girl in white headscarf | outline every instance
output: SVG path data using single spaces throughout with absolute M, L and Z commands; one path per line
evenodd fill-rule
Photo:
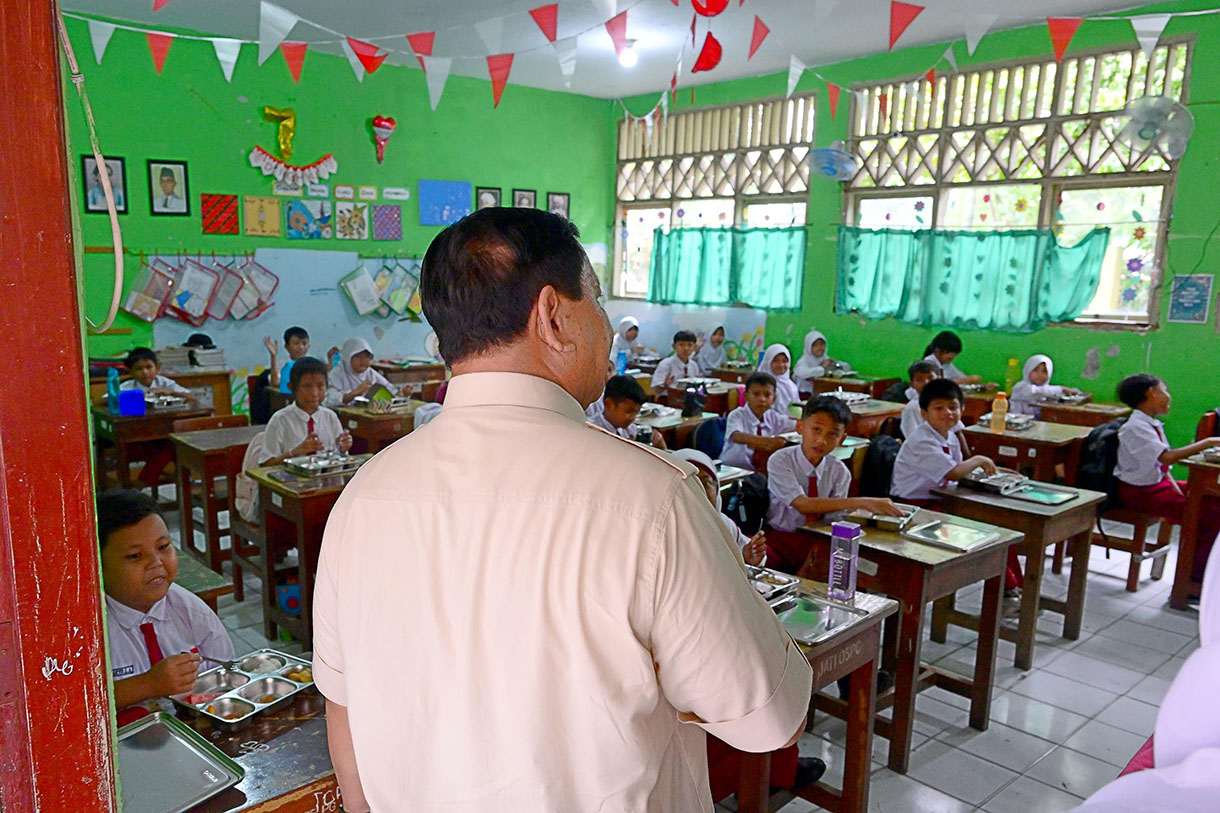
M 628 359 L 642 351 L 643 347 L 636 342 L 639 332 L 638 320 L 630 316 L 624 316 L 620 321 L 612 342 L 610 350 L 610 360 L 616 363 L 619 352 L 625 352 Z
M 703 452 L 693 449 L 683 449 L 673 453 L 675 457 L 686 461 L 695 466 L 709 500 L 713 505 L 719 518 L 741 550 L 744 560 L 749 564 L 761 566 L 766 562 L 765 534 L 760 530 L 753 538 L 747 537 L 731 519 L 721 511 L 720 481 L 717 468 L 711 458 Z
M 374 358 L 371 347 L 367 341 L 362 338 L 354 337 L 345 342 L 340 352 L 340 365 L 332 370 L 328 377 L 328 389 L 324 404 L 328 406 L 337 406 L 349 404 L 353 399 L 364 394 L 375 385 L 380 385 L 393 392 L 397 391 L 385 377 L 370 366 Z
M 1022 380 L 1014 385 L 1010 400 L 1010 411 L 1020 414 L 1025 414 L 1040 418 L 1040 408 L 1033 403 L 1049 397 L 1074 394 L 1080 391 L 1073 388 L 1049 384 L 1053 371 L 1053 362 L 1050 357 L 1042 354 L 1034 354 L 1024 363 Z
M 710 375 L 713 370 L 724 365 L 727 359 L 727 351 L 724 345 L 725 331 L 723 326 L 717 326 L 708 336 L 698 353 L 696 357 L 701 369 L 705 375 Z
M 826 367 L 833 361 L 827 354 L 827 343 L 824 334 L 814 328 L 806 334 L 802 348 L 802 354 L 793 369 L 792 376 L 802 392 L 813 392 L 813 379 L 826 375 Z
M 789 374 L 790 354 L 788 349 L 785 345 L 776 343 L 767 347 L 756 370 L 770 374 L 776 378 L 776 397 L 772 408 L 785 418 L 790 418 L 789 407 L 792 402 L 799 400 L 799 391 L 796 383 Z

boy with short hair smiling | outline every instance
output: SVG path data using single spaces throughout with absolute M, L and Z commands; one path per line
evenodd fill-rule
M 284 346 L 289 356 L 289 360 L 282 368 L 278 367 L 277 359 L 278 355 L 278 347 L 270 336 L 264 337 L 264 346 L 268 349 L 270 357 L 269 372 L 269 380 L 272 387 L 277 387 L 281 393 L 291 393 L 290 384 L 290 378 L 291 370 L 295 362 L 308 355 L 310 344 L 308 332 L 304 328 L 297 326 L 291 326 L 283 334 Z
M 602 398 L 594 402 L 585 410 L 589 423 L 622 437 L 633 440 L 638 436 L 639 428 L 634 422 L 647 396 L 637 381 L 632 376 L 616 375 L 607 380 Z M 661 449 L 667 448 L 660 431 L 652 433 L 652 444 Z
M 263 440 L 264 458 L 259 465 L 268 466 L 281 464 L 286 458 L 310 454 L 325 450 L 347 452 L 352 446 L 352 436 L 343 429 L 336 412 L 322 405 L 327 393 L 327 367 L 323 361 L 310 357 L 304 357 L 293 364 L 290 379 L 294 402 L 276 412 L 268 423 Z
M 655 390 L 666 389 L 679 379 L 701 376 L 702 372 L 699 362 L 692 357 L 695 351 L 697 338 L 693 332 L 681 329 L 674 335 L 673 346 L 674 354 L 662 360 L 658 365 L 651 379 L 651 385 Z
M 177 572 L 177 556 L 164 521 L 153 499 L 132 490 L 112 490 L 98 496 L 97 514 L 111 666 L 116 706 L 121 724 L 138 718 L 148 711 L 140 705 L 155 698 L 192 691 L 202 658 L 230 661 L 234 656 L 233 644 L 220 620 L 200 598 L 174 583 Z
M 919 396 L 923 388 L 928 382 L 941 377 L 941 370 L 934 364 L 925 359 L 912 363 L 908 369 L 908 378 L 910 385 L 904 393 L 908 400 L 901 414 L 901 430 L 904 438 L 911 438 L 918 426 L 925 422 L 922 415 Z M 960 423 L 953 431 L 965 429 Z
M 160 364 L 156 353 L 148 347 L 138 347 L 131 350 L 125 360 L 125 365 L 133 376 L 119 385 L 121 390 L 140 389 L 151 395 L 173 395 L 195 400 L 187 389 L 170 378 L 160 375 Z
M 925 422 L 913 431 L 903 444 L 895 461 L 892 479 L 891 494 L 897 499 L 927 506 L 939 503 L 930 490 L 964 477 L 976 468 L 981 467 L 989 474 L 994 474 L 997 468 L 991 459 L 981 455 L 976 455 L 964 460 L 961 446 L 954 430 L 960 419 L 965 399 L 959 386 L 947 378 L 938 378 L 924 384 L 919 400 L 921 414 Z
M 725 440 L 720 457 L 722 463 L 750 470 L 756 469 L 753 460 L 755 451 L 770 453 L 783 448 L 786 442 L 776 436 L 792 429 L 793 422 L 773 410 L 776 389 L 774 377 L 768 373 L 756 372 L 748 377 L 745 383 L 746 403 L 730 412 L 726 419 Z

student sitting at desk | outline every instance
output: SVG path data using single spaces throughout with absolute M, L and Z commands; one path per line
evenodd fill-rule
M 787 346 L 777 343 L 769 346 L 765 351 L 756 370 L 769 374 L 774 377 L 776 384 L 775 399 L 771 408 L 785 419 L 790 420 L 789 409 L 791 403 L 800 399 L 799 391 L 796 383 L 789 374 L 790 357 Z
M 327 392 L 327 369 L 325 363 L 316 358 L 304 357 L 293 364 L 290 379 L 290 386 L 294 395 L 294 402 L 274 413 L 268 423 L 263 438 L 263 459 L 258 462 L 262 466 L 280 465 L 287 458 L 327 451 L 347 452 L 351 448 L 352 440 L 351 434 L 344 430 L 336 413 L 322 404 Z
M 680 330 L 674 335 L 673 348 L 674 354 L 662 360 L 658 365 L 652 376 L 651 385 L 654 390 L 666 389 L 681 379 L 700 376 L 703 372 L 698 362 L 693 357 L 697 340 L 695 334 L 686 330 Z
M 625 316 L 620 319 L 618 327 L 611 343 L 609 360 L 612 364 L 616 364 L 620 352 L 625 353 L 628 360 L 643 351 L 643 347 L 637 341 L 639 333 L 638 320 L 631 316 Z
M 791 573 L 796 573 L 807 560 L 812 538 L 796 529 L 809 522 L 831 518 L 841 512 L 859 508 L 891 516 L 900 516 L 901 512 L 889 498 L 848 497 L 852 478 L 847 466 L 831 453 L 845 438 L 852 417 L 850 411 L 841 399 L 827 395 L 810 398 L 804 406 L 797 428 L 802 443 L 776 451 L 768 460 L 767 473 L 770 496 L 768 551 L 769 566 Z
M 289 355 L 289 361 L 280 369 L 277 362 L 278 347 L 270 336 L 264 337 L 264 346 L 268 349 L 270 358 L 269 371 L 269 381 L 272 387 L 277 387 L 281 393 L 291 393 L 290 384 L 290 375 L 292 367 L 296 361 L 308 355 L 310 343 L 308 332 L 303 328 L 298 326 L 288 327 L 284 334 L 284 346 Z
M 925 423 L 920 406 L 920 394 L 924 386 L 929 382 L 940 377 L 940 370 L 933 364 L 925 360 L 921 360 L 912 364 L 908 369 L 908 377 L 911 385 L 905 390 L 904 396 L 908 399 L 900 417 L 901 429 L 904 438 L 911 437 L 920 424 Z M 954 428 L 955 433 L 966 429 L 960 421 Z
M 709 500 L 715 508 L 721 521 L 737 544 L 745 563 L 756 566 L 763 566 L 767 565 L 766 546 L 766 534 L 761 530 L 752 537 L 747 537 L 732 519 L 722 512 L 722 504 L 719 474 L 713 460 L 705 454 L 695 449 L 683 449 L 673 453 L 675 457 L 685 460 L 695 466 L 697 475 L 702 483 Z
M 1054 364 L 1048 355 L 1036 354 L 1025 361 L 1022 380 L 1015 384 L 1009 401 L 1009 412 L 1029 415 L 1040 418 L 1041 410 L 1033 402 L 1050 397 L 1079 394 L 1079 390 L 1049 383 L 1053 374 Z
M 724 365 L 727 360 L 727 351 L 724 346 L 725 336 L 724 326 L 717 326 L 710 334 L 698 352 L 696 358 L 704 374 L 710 375 L 713 370 Z
M 170 378 L 160 375 L 160 364 L 156 353 L 148 347 L 138 347 L 130 351 L 124 362 L 133 377 L 120 383 L 120 390 L 142 389 L 148 395 L 170 395 L 185 398 L 189 401 L 195 400 L 190 391 Z
M 967 375 L 954 365 L 954 361 L 962 351 L 963 347 L 960 337 L 952 331 L 942 331 L 936 335 L 925 350 L 925 360 L 935 364 L 943 377 L 960 385 L 982 383 L 981 377 L 977 375 Z M 987 388 L 993 389 L 994 385 Z
M 639 383 L 631 376 L 617 375 L 610 378 L 606 383 L 602 398 L 590 404 L 585 411 L 589 423 L 624 438 L 636 440 L 640 427 L 634 423 L 647 397 Z M 655 430 L 652 434 L 652 445 L 661 449 L 667 448 L 661 432 Z
M 97 515 L 111 668 L 119 726 L 157 710 L 152 701 L 160 697 L 192 691 L 202 659 L 233 660 L 234 647 L 221 621 L 199 597 L 174 583 L 178 568 L 177 555 L 166 525 L 153 499 L 132 490 L 111 490 L 97 497 Z
M 354 337 L 345 342 L 341 351 L 339 365 L 332 374 L 324 403 L 331 407 L 348 404 L 354 399 L 365 394 L 375 385 L 380 385 L 393 392 L 395 389 L 385 377 L 371 367 L 374 357 L 370 346 L 364 338 Z
M 775 378 L 768 373 L 756 372 L 745 381 L 746 404 L 732 410 L 726 418 L 725 441 L 720 457 L 724 464 L 755 471 L 754 451 L 770 453 L 783 448 L 786 444 L 778 435 L 791 430 L 793 423 L 791 419 L 780 415 L 772 408 L 775 398 Z
M 802 354 L 794 366 L 792 375 L 802 393 L 813 393 L 813 380 L 826 375 L 827 367 L 835 361 L 827 355 L 827 342 L 823 333 L 815 329 L 810 331 L 806 334 L 802 348 Z

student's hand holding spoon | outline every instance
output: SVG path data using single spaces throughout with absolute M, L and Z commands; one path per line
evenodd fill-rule
M 191 691 L 194 686 L 201 660 L 198 654 L 186 652 L 166 657 L 153 666 L 147 674 L 149 685 L 156 696 L 167 696 Z

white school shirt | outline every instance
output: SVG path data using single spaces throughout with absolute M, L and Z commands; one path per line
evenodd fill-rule
M 942 377 L 952 380 L 955 380 L 967 377 L 965 373 L 958 368 L 951 362 L 944 366 L 936 357 L 934 353 L 930 353 L 923 360 L 930 362 L 936 366 L 941 372 Z
M 818 499 L 840 499 L 848 497 L 851 481 L 851 473 L 843 462 L 830 453 L 826 454 L 815 468 L 806 456 L 799 444 L 782 449 L 768 458 L 767 471 L 770 505 L 767 522 L 776 530 L 793 531 L 806 523 L 806 516 L 791 505 L 796 498 L 810 496 L 809 480 L 812 475 L 817 479 Z
M 947 438 L 943 437 L 929 424 L 925 422 L 906 438 L 895 461 L 891 484 L 891 494 L 897 499 L 935 499 L 930 490 L 947 484 L 946 476 L 963 458 L 961 446 L 955 432 Z
M 1159 461 L 1160 454 L 1171 448 L 1165 436 L 1162 423 L 1136 408 L 1118 432 L 1119 442 L 1117 460 L 1114 475 L 1121 481 L 1133 486 L 1149 486 L 1158 484 L 1165 476 Z
M 154 379 L 150 387 L 145 387 L 139 383 L 136 379 L 130 378 L 120 383 L 120 390 L 128 390 L 141 389 L 146 393 L 153 389 L 163 389 L 168 390 L 176 394 L 189 395 L 190 391 L 172 379 L 158 374 Z
M 1027 380 L 1023 380 L 1016 383 L 1013 388 L 1012 394 L 1009 398 L 1009 412 L 1040 417 L 1041 409 L 1033 403 L 1050 397 L 1057 397 L 1063 394 L 1064 386 L 1049 384 L 1043 385 L 1035 385 Z
M 655 389 L 663 387 L 667 378 L 672 375 L 674 382 L 683 378 L 696 377 L 702 376 L 702 369 L 694 354 L 687 362 L 683 362 L 675 355 L 671 355 L 659 363 L 651 379 L 651 386 Z
M 167 595 L 143 613 L 106 595 L 107 625 L 112 679 L 117 680 L 129 678 L 147 672 L 151 667 L 146 641 L 140 627 L 143 623 L 151 622 L 163 657 L 195 650 L 204 657 L 220 660 L 234 659 L 233 644 L 221 621 L 200 598 L 177 584 L 171 584 Z M 212 668 L 205 664 L 201 668 Z
M 324 451 L 338 451 L 338 439 L 344 431 L 336 413 L 327 407 L 319 406 L 312 416 L 304 411 L 294 402 L 280 409 L 272 415 L 267 425 L 263 439 L 264 455 L 263 460 L 284 457 L 308 438 L 308 424 L 311 417 L 314 421 L 314 432 L 320 440 Z
M 909 438 L 919 426 L 925 422 L 919 402 L 919 393 L 915 391 L 913 387 L 908 387 L 905 392 L 908 402 L 904 407 L 900 417 L 901 430 L 904 438 Z M 960 420 L 954 427 L 953 432 L 964 431 L 965 425 Z
M 732 410 L 726 418 L 725 442 L 720 455 L 721 463 L 753 471 L 752 459 L 753 449 L 744 444 L 732 442 L 731 438 L 735 432 L 766 437 L 774 437 L 793 429 L 793 421 L 783 417 L 769 408 L 760 421 L 746 404 Z
M 322 695 L 346 708 L 362 786 L 372 810 L 404 809 L 469 813 L 492 811 L 712 811 L 704 731 L 742 750 L 765 752 L 784 745 L 807 713 L 813 674 L 804 656 L 745 578 L 740 555 L 690 464 L 589 426 L 579 403 L 551 381 L 522 374 L 490 372 L 454 375 L 440 416 L 367 462 L 343 491 L 327 521 L 314 594 L 314 675 Z
M 621 429 L 611 424 L 605 416 L 604 399 L 599 399 L 588 406 L 585 411 L 588 422 L 614 434 L 634 441 L 638 435 L 639 427 L 633 423 Z

